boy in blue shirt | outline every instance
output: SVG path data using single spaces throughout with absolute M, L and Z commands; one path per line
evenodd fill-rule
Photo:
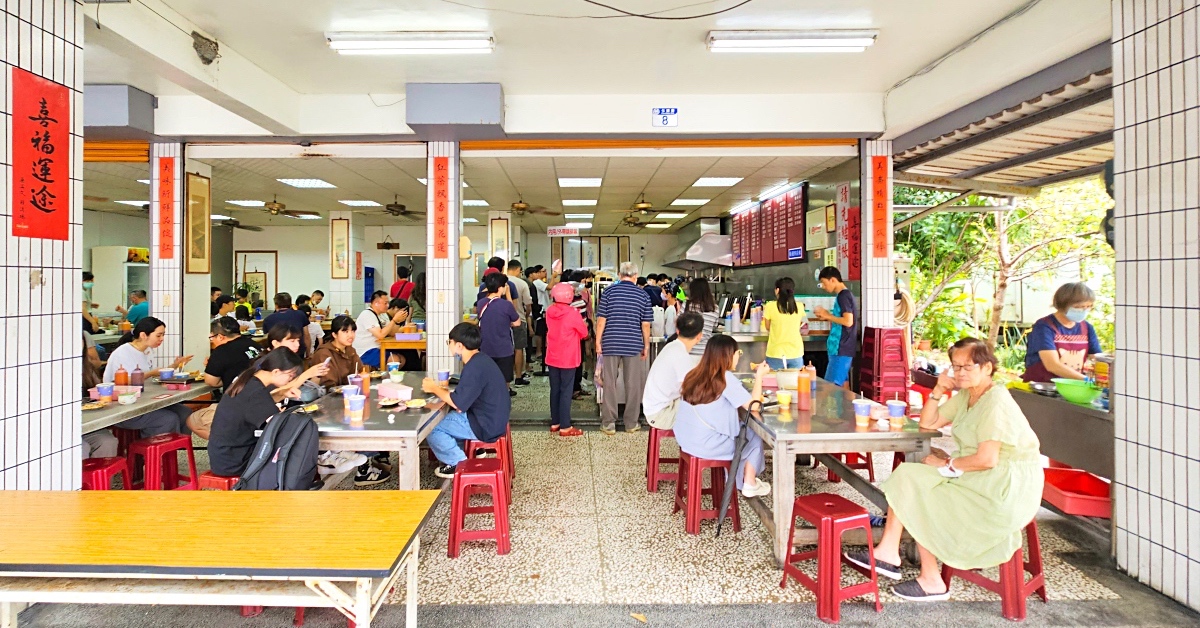
M 849 378 L 852 361 L 858 350 L 859 324 L 859 312 L 856 298 L 843 282 L 840 272 L 836 267 L 830 266 L 822 269 L 819 275 L 819 282 L 822 289 L 829 293 L 836 295 L 833 312 L 821 307 L 815 307 L 814 314 L 817 319 L 832 323 L 830 333 L 827 340 L 828 364 L 824 379 L 838 386 L 843 386 Z

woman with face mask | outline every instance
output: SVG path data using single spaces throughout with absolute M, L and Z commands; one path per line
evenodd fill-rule
M 1063 284 L 1054 294 L 1053 301 L 1056 312 L 1037 321 L 1027 336 L 1026 370 L 1021 379 L 1028 382 L 1049 382 L 1052 378 L 1085 379 L 1083 372 L 1085 359 L 1102 351 L 1095 330 L 1085 320 L 1094 303 L 1095 295 L 1091 288 L 1081 282 Z

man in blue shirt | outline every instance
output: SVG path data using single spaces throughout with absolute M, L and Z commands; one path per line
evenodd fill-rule
M 859 328 L 859 316 L 857 300 L 844 283 L 837 267 L 830 266 L 822 269 L 819 275 L 819 282 L 822 289 L 836 295 L 833 312 L 821 307 L 814 308 L 815 318 L 832 323 L 830 333 L 827 340 L 828 364 L 824 379 L 838 386 L 843 386 L 849 378 L 852 361 L 858 350 Z
M 617 407 L 617 379 L 623 372 L 625 401 L 624 422 L 626 431 L 631 433 L 639 430 L 640 401 L 643 395 L 647 373 L 647 363 L 651 323 L 653 319 L 651 300 L 647 293 L 636 285 L 639 270 L 636 264 L 627 261 L 620 266 L 620 280 L 602 293 L 596 316 L 597 355 L 603 356 L 601 376 L 604 395 L 602 404 L 601 431 L 607 435 L 614 435 Z
M 478 326 L 464 322 L 455 326 L 449 333 L 449 347 L 452 354 L 461 357 L 463 364 L 457 387 L 451 392 L 441 386 L 436 380 L 425 378 L 422 385 L 423 392 L 433 394 L 454 409 L 430 432 L 427 440 L 436 457 L 443 464 L 434 471 L 438 477 L 453 478 L 456 466 L 467 458 L 457 441 L 474 440 L 493 442 L 506 433 L 511 411 L 511 403 L 506 383 L 500 369 L 492 359 L 479 351 L 482 340 Z
M 144 290 L 135 290 L 130 293 L 129 298 L 132 307 L 127 310 L 118 305 L 117 310 L 124 314 L 124 318 L 131 324 L 135 325 L 141 320 L 150 315 L 147 295 Z
M 268 316 L 263 322 L 262 328 L 264 333 L 269 333 L 272 328 L 278 324 L 290 325 L 301 330 L 301 357 L 306 357 L 308 350 L 312 343 L 308 330 L 309 319 L 306 313 L 292 308 L 292 298 L 290 293 L 282 292 L 275 295 L 274 300 L 276 311 Z

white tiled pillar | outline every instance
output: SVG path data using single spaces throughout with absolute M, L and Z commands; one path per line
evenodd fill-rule
M 80 488 L 81 447 L 79 394 L 82 344 L 81 326 L 82 159 L 83 13 L 80 5 L 71 0 L 29 0 L 0 7 L 4 21 L 0 57 L 3 62 L 0 101 L 3 125 L 0 137 L 4 150 L 0 168 L 0 258 L 3 265 L 3 322 L 0 331 L 0 450 L 0 490 L 71 490 Z M 64 241 L 12 236 L 11 173 L 12 154 L 11 119 L 13 68 L 19 68 L 66 86 L 71 90 L 70 134 L 69 159 L 65 175 L 70 177 L 70 199 L 59 199 L 70 206 L 68 239 Z
M 1117 563 L 1133 577 L 1194 609 L 1200 609 L 1200 303 L 1200 25 L 1198 1 L 1116 0 L 1112 2 L 1113 36 L 1116 226 L 1116 321 L 1117 375 L 1115 382 L 1116 477 L 1114 486 Z
M 349 220 L 350 247 L 349 252 L 349 277 L 345 279 L 333 279 L 331 270 L 330 289 L 327 295 L 331 315 L 341 314 L 348 311 L 352 317 L 356 317 L 366 306 L 363 278 L 356 278 L 358 256 L 364 251 L 365 239 L 365 227 L 360 216 L 351 211 L 335 211 L 330 213 L 331 220 L 338 219 Z M 391 275 L 381 269 L 376 269 L 382 275 L 377 275 L 375 281 L 375 289 L 387 291 L 390 285 L 386 279 Z M 332 251 L 332 236 L 330 232 L 330 246 Z M 291 294 L 293 300 L 299 295 Z
M 895 325 L 894 310 L 894 274 L 892 260 L 893 247 L 892 166 L 892 141 L 860 141 L 861 172 L 861 260 L 862 264 L 860 308 L 864 327 L 891 327 Z M 886 209 L 882 216 L 876 216 L 874 205 L 877 183 L 873 174 L 873 162 L 875 158 L 886 158 L 886 177 L 880 186 L 881 200 L 886 202 Z M 882 233 L 886 240 L 886 255 L 881 257 L 875 255 L 876 230 Z M 876 224 L 877 217 L 881 221 Z
M 165 323 L 166 333 L 164 341 L 154 352 L 154 364 L 167 366 L 183 352 L 183 217 L 182 207 L 184 170 L 183 145 L 179 143 L 152 143 L 150 148 L 151 194 L 149 217 L 151 230 L 150 249 L 150 314 Z M 174 161 L 174 176 L 169 180 L 160 180 L 161 165 L 164 160 Z M 164 211 L 160 204 L 160 190 L 165 187 L 171 188 L 171 206 Z M 164 234 L 170 232 L 173 243 L 168 257 L 159 248 Z M 210 308 L 209 302 L 188 304 L 192 307 Z M 164 217 L 169 218 L 171 224 L 166 224 Z
M 431 374 L 441 369 L 455 370 L 455 360 L 449 353 L 446 343 L 450 329 L 461 320 L 459 237 L 462 232 L 461 221 L 461 170 L 459 146 L 457 142 L 434 141 L 427 144 L 428 157 L 427 188 L 427 315 L 426 323 L 427 337 L 427 369 Z M 447 232 L 448 250 L 445 258 L 438 258 L 435 239 L 435 184 L 437 158 L 445 158 L 449 173 L 447 208 L 448 217 Z

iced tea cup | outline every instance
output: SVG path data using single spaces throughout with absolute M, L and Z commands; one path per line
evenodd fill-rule
M 855 414 L 856 425 L 861 426 L 867 426 L 870 422 L 871 407 L 874 403 L 867 399 L 854 399 L 853 403 Z
M 349 417 L 351 423 L 363 423 L 364 417 L 366 396 L 362 395 L 351 395 L 344 398 L 345 404 Z
M 443 389 L 448 389 L 449 384 L 450 372 L 448 369 L 442 369 L 437 372 L 437 380 Z
M 111 383 L 102 383 L 97 385 L 97 393 L 98 391 L 100 401 L 109 402 L 113 401 L 114 385 Z

